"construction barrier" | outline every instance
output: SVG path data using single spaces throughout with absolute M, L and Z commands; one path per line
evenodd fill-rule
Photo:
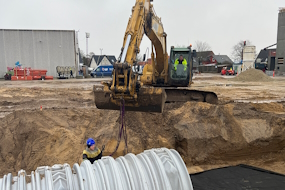
M 13 81 L 22 80 L 33 80 L 33 77 L 31 76 L 11 76 L 11 80 Z
M 45 80 L 53 80 L 53 76 L 45 76 Z
M 133 154 L 127 154 L 126 156 L 117 158 L 116 160 L 111 157 L 104 157 L 93 164 L 88 161 L 82 162 L 80 166 L 77 163 L 73 165 L 72 170 L 68 164 L 60 165 L 55 165 L 51 167 L 39 167 L 28 176 L 24 170 L 19 171 L 17 176 L 13 177 L 11 173 L 0 179 L 0 190 L 7 190 L 75 190 L 193 190 L 192 183 L 184 163 L 177 151 L 164 148 L 160 149 L 156 149 L 148 150 L 136 156 Z
M 40 70 L 28 68 L 14 68 L 14 76 L 11 77 L 11 80 L 15 81 L 18 80 L 53 80 L 53 76 L 46 76 L 47 70 Z

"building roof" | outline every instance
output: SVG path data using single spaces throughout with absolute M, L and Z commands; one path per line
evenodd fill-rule
M 217 62 L 218 64 L 222 64 L 229 63 L 233 64 L 233 61 L 226 55 L 213 55 L 213 57 Z
M 266 48 L 266 50 L 262 49 L 258 55 L 256 59 L 256 62 L 259 58 L 260 62 L 265 62 L 268 57 L 268 52 Z
M 93 55 L 91 61 L 94 57 L 94 61 L 95 60 L 97 64 L 100 64 L 104 57 L 105 57 L 109 60 L 112 65 L 117 61 L 115 56 L 111 55 L 98 55 L 100 56 L 96 55 Z
M 62 30 L 48 29 L 6 29 L 0 28 L 0 30 L 7 31 L 42 31 L 57 32 L 74 32 L 75 34 L 75 30 Z
M 258 62 L 256 61 L 261 62 L 266 62 L 266 60 L 267 60 L 270 53 L 271 52 L 276 51 L 276 49 L 262 49 L 258 55 L 255 62 Z
M 116 57 L 111 55 L 106 55 L 107 58 L 110 62 L 112 64 L 116 63 L 117 61 Z
M 197 52 L 197 58 L 200 58 L 205 59 L 209 57 L 210 56 L 216 55 L 212 52 L 214 51 L 204 51 L 202 52 Z

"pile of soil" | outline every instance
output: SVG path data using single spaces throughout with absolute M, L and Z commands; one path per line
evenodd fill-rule
M 254 165 L 265 169 L 269 169 L 283 174 L 285 170 L 284 158 L 285 154 L 285 113 L 276 114 L 271 112 L 273 105 L 265 104 L 261 107 L 255 107 L 251 104 L 233 103 L 222 105 L 211 105 L 204 103 L 189 102 L 184 104 L 167 104 L 163 114 L 149 113 L 127 112 L 125 116 L 128 136 L 128 151 L 137 154 L 147 149 L 163 147 L 176 149 L 180 153 L 188 168 L 209 169 L 209 165 L 214 166 L 244 164 Z M 11 172 L 15 173 L 21 169 L 25 169 L 28 173 L 40 166 L 68 163 L 72 166 L 76 162 L 81 162 L 86 139 L 90 137 L 95 138 L 96 144 L 99 148 L 104 144 L 106 145 L 104 156 L 109 155 L 116 146 L 119 123 L 119 111 L 99 110 L 95 108 L 49 108 L 42 111 L 36 110 L 24 110 L 14 111 L 0 120 L 0 176 Z M 124 155 L 124 143 L 122 142 L 115 157 Z
M 253 69 L 249 69 L 244 72 L 243 72 L 236 77 L 232 79 L 229 80 L 233 81 L 237 81 L 254 82 L 272 82 L 274 79 L 271 78 L 262 71 L 261 70 Z

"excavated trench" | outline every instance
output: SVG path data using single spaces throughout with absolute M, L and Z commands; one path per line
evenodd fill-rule
M 189 102 L 184 104 L 167 104 L 164 113 L 160 114 L 154 113 L 127 112 L 125 117 L 127 127 L 129 152 L 137 154 L 147 149 L 164 147 L 176 149 L 184 160 L 190 172 L 200 171 L 206 169 L 227 165 L 246 164 L 252 165 L 284 174 L 285 168 L 284 160 L 285 154 L 285 103 L 256 104 L 250 103 L 230 103 L 222 105 L 213 105 L 202 103 Z M 12 172 L 14 173 L 21 169 L 25 169 L 28 173 L 40 166 L 68 163 L 72 165 L 76 162 L 81 162 L 82 151 L 85 147 L 85 140 L 89 137 L 95 138 L 98 146 L 106 145 L 104 155 L 109 155 L 116 146 L 119 121 L 119 111 L 112 111 L 99 110 L 94 107 L 69 108 L 53 107 L 41 110 L 35 109 L 14 110 L 9 114 L 0 119 L 0 176 Z M 119 156 L 124 154 L 124 143 L 122 142 L 115 157 Z

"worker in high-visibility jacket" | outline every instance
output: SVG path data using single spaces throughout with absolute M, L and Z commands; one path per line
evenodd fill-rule
M 176 71 L 177 70 L 177 66 L 178 64 L 182 64 L 184 67 L 184 71 L 188 70 L 187 69 L 187 63 L 186 59 L 184 59 L 183 55 L 180 55 L 179 59 L 176 59 L 174 65 L 174 70 Z
M 87 143 L 87 147 L 83 152 L 83 160 L 89 160 L 93 165 L 94 161 L 101 159 L 102 155 L 102 151 L 98 148 L 95 145 L 95 141 L 91 138 L 89 138 L 86 143 Z

